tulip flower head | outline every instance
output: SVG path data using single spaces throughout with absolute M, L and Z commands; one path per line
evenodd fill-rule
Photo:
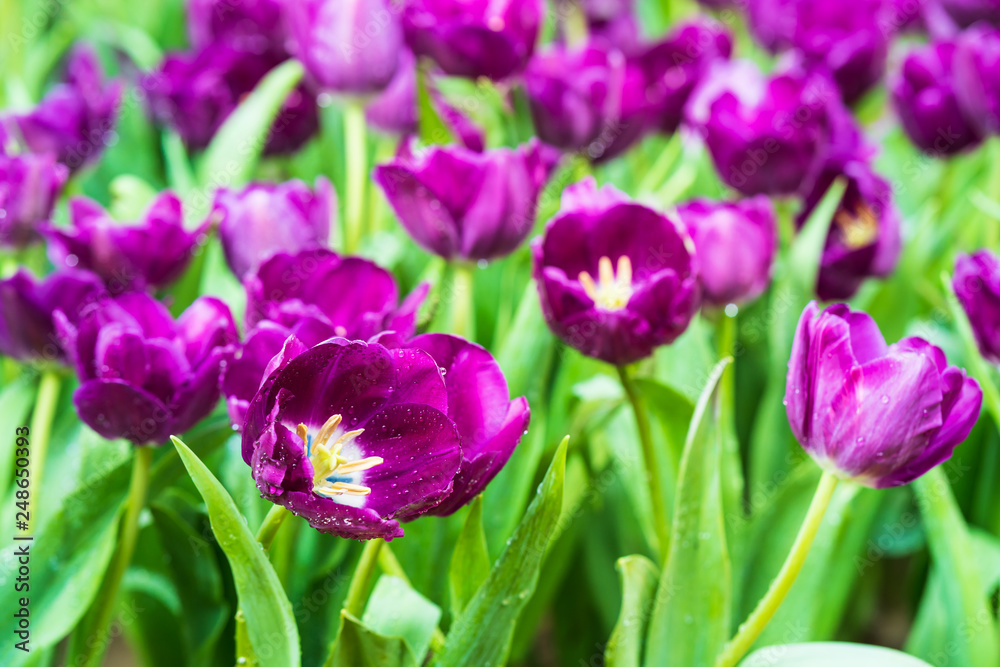
M 979 417 L 983 395 L 977 382 L 960 369 L 949 365 L 942 350 L 915 336 L 888 346 L 871 316 L 838 303 L 821 312 L 814 302 L 804 310 L 795 333 L 784 400 L 792 432 L 806 451 L 821 467 L 837 476 L 874 488 L 892 487 L 909 483 L 952 456 L 954 448 L 966 438 Z
M 981 353 L 991 363 L 1000 364 L 1000 261 L 995 254 L 987 250 L 981 250 L 971 255 L 960 255 L 957 260 L 953 282 L 954 291 L 968 318 Z
M 37 154 L 31 153 L 5 154 L 0 136 L 0 244 L 10 247 L 20 248 L 40 240 L 38 226 L 48 220 L 68 175 L 68 171 L 65 166 L 57 162 L 53 154 Z

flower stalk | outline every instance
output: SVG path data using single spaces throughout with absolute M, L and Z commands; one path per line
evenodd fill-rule
M 344 249 L 349 255 L 357 252 L 363 233 L 365 194 L 367 178 L 367 154 L 366 125 L 363 106 L 358 103 L 351 103 L 345 106 L 343 115 L 345 138 L 346 172 L 346 188 Z
M 36 489 L 41 489 L 43 472 L 62 380 L 57 371 L 50 369 L 42 373 L 38 387 L 36 401 L 30 424 L 29 433 L 31 445 L 31 455 L 29 459 L 29 478 Z M 36 493 L 31 493 L 28 500 L 28 521 L 32 535 L 36 534 L 40 524 L 36 517 Z

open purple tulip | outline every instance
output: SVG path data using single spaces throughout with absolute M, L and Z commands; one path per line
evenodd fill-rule
M 543 15 L 543 0 L 407 0 L 403 20 L 407 43 L 417 56 L 429 56 L 446 74 L 470 78 L 484 76 L 497 81 L 522 71 L 534 51 Z
M 534 225 L 538 198 L 557 160 L 556 151 L 534 140 L 516 149 L 503 148 L 477 153 L 458 146 L 433 146 L 414 154 L 407 143 L 394 161 L 377 167 L 374 175 L 405 229 L 424 248 L 447 259 L 490 260 L 510 254 L 524 241 Z
M 851 104 L 881 79 L 885 71 L 888 52 L 889 33 L 883 24 L 886 3 L 881 0 L 862 0 L 848 4 L 821 0 L 750 0 L 748 6 L 751 29 L 758 40 L 774 52 L 794 47 L 808 65 L 828 68 L 847 102 Z
M 77 267 L 93 271 L 103 279 L 113 293 L 168 286 L 179 278 L 187 266 L 207 230 L 207 223 L 191 232 L 184 229 L 180 198 L 167 190 L 156 198 L 140 221 L 129 227 L 113 220 L 99 204 L 86 198 L 74 198 L 69 203 L 72 227 L 68 228 L 47 225 L 42 228 L 43 235 L 48 239 L 50 260 L 58 267 Z
M 399 67 L 403 50 L 403 37 L 397 9 L 389 0 L 297 0 L 283 4 L 290 31 L 292 51 L 303 64 L 309 77 L 321 89 L 342 94 L 355 95 L 368 95 L 385 90 Z
M 33 153 L 50 153 L 56 155 L 59 161 L 73 171 L 97 159 L 104 147 L 115 140 L 114 128 L 118 113 L 122 91 L 121 82 L 104 83 L 100 64 L 95 53 L 89 47 L 81 46 L 74 49 L 69 58 L 63 83 L 58 84 L 49 91 L 38 105 L 28 113 L 10 116 L 6 120 L 8 132 L 21 141 L 26 149 Z
M 799 443 L 825 471 L 875 489 L 905 485 L 951 457 L 954 449 L 968 436 L 980 413 L 982 393 L 978 383 L 959 368 L 948 365 L 943 351 L 919 337 L 907 338 L 888 346 L 871 316 L 839 303 L 821 312 L 813 302 L 803 312 L 796 331 L 788 371 L 785 404 L 791 429 Z
M 295 180 L 279 184 L 253 183 L 238 191 L 226 189 L 217 191 L 210 219 L 218 224 L 220 238 L 228 265 L 240 281 L 266 260 L 279 252 L 292 253 L 326 247 L 331 226 L 335 224 L 336 208 L 336 194 L 328 180 L 322 176 L 317 178 L 314 191 L 301 181 Z
M 564 342 L 590 356 L 621 366 L 649 356 L 656 347 L 673 341 L 686 329 L 700 302 L 693 244 L 680 223 L 660 213 L 628 199 L 626 195 L 608 185 L 598 191 L 592 178 L 570 186 L 564 191 L 561 210 L 548 225 L 542 238 L 533 242 L 534 270 L 543 311 L 550 327 Z
M 954 291 L 968 318 L 980 351 L 984 357 L 994 364 L 1000 364 L 1000 261 L 995 254 L 987 250 L 981 250 L 971 255 L 960 255 L 956 262 L 953 284 Z
M 699 276 L 704 301 L 712 306 L 723 307 L 731 303 L 740 303 L 754 299 L 766 289 L 770 282 L 771 270 L 777 246 L 777 225 L 774 211 L 769 199 L 763 195 L 733 203 L 699 199 L 682 204 L 678 209 L 678 215 L 692 238 L 699 262 Z
M 74 403 L 81 420 L 106 439 L 125 438 L 138 445 L 161 445 L 172 435 L 181 434 L 209 414 L 218 402 L 220 375 L 232 354 L 237 332 L 228 307 L 216 298 L 199 297 L 175 322 L 162 303 L 142 292 L 131 292 L 104 300 L 83 314 L 75 324 L 58 311 L 55 317 L 59 331 L 82 383 L 74 394 Z
M 378 344 L 335 339 L 307 349 L 292 336 L 272 363 L 269 375 L 251 402 L 243 435 L 243 455 L 263 496 L 305 518 L 316 530 L 361 540 L 402 537 L 400 522 L 418 517 L 444 501 L 453 491 L 453 480 L 464 462 L 459 430 L 448 416 L 449 393 L 440 369 L 430 354 L 416 348 L 391 350 Z
M 150 78 L 148 98 L 151 113 L 158 121 L 175 129 L 190 149 L 199 150 L 207 146 L 218 130 L 244 97 L 249 94 L 268 72 L 288 57 L 284 52 L 255 53 L 238 50 L 224 42 L 217 42 L 195 52 L 170 54 L 162 62 L 156 75 Z M 299 85 L 287 98 L 272 127 L 264 147 L 265 155 L 295 152 L 318 131 L 318 113 L 315 97 L 305 85 Z
M 40 239 L 38 225 L 48 220 L 68 175 L 68 171 L 65 166 L 57 162 L 54 155 L 26 153 L 5 156 L 0 140 L 0 244 L 13 247 L 23 247 Z
M 53 313 L 60 310 L 69 321 L 76 321 L 82 312 L 107 295 L 104 286 L 98 277 L 87 271 L 68 269 L 54 272 L 40 282 L 22 267 L 10 278 L 0 280 L 0 353 L 21 361 L 49 361 L 63 363 L 68 358 L 56 330 Z
M 939 156 L 953 154 L 979 144 L 983 138 L 971 116 L 959 102 L 954 66 L 956 46 L 955 42 L 940 42 L 922 47 L 908 54 L 898 75 L 891 84 L 892 99 L 903 128 L 916 146 L 926 153 Z M 969 82 L 969 90 L 980 83 Z
M 340 257 L 328 250 L 309 250 L 295 254 L 279 253 L 263 263 L 256 273 L 250 274 L 244 281 L 248 300 L 246 318 L 247 337 L 235 360 L 227 367 L 223 387 L 232 423 L 238 428 L 242 427 L 249 402 L 265 377 L 264 370 L 289 336 L 293 335 L 306 346 L 311 346 L 333 337 L 340 337 L 352 340 L 367 340 L 384 331 L 393 331 L 408 340 L 415 332 L 417 311 L 426 295 L 429 286 L 421 285 L 400 304 L 395 281 L 389 272 L 368 260 L 354 257 Z
M 828 108 L 833 100 L 839 101 L 839 95 L 830 80 L 824 75 L 795 68 L 766 78 L 754 64 L 744 61 L 716 62 L 692 94 L 685 113 L 688 124 L 703 137 L 720 176 L 725 182 L 745 195 L 766 194 L 790 194 L 796 191 L 814 170 L 829 136 L 830 124 Z

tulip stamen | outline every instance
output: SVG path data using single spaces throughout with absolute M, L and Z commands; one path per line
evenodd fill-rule
M 345 455 L 344 448 L 354 442 L 357 437 L 363 433 L 365 429 L 359 429 L 343 432 L 340 428 L 342 416 L 337 414 L 330 417 L 320 429 L 315 438 L 309 435 L 307 425 L 300 423 L 296 429 L 296 433 L 306 446 L 308 458 L 313 467 L 313 492 L 326 497 L 351 496 L 368 496 L 371 492 L 370 487 L 345 480 L 350 476 L 370 469 L 383 463 L 383 457 L 371 456 L 353 460 Z
M 598 309 L 611 312 L 620 310 L 626 307 L 633 293 L 632 282 L 632 267 L 630 258 L 626 255 L 621 255 L 617 263 L 617 271 L 613 266 L 611 259 L 606 256 L 600 258 L 598 266 L 598 277 L 597 282 L 586 270 L 579 273 L 579 281 L 588 297 L 592 299 Z
M 862 203 L 857 206 L 856 212 L 852 214 L 844 210 L 839 210 L 835 216 L 834 221 L 840 230 L 844 243 L 853 250 L 868 246 L 875 242 L 878 236 L 878 220 L 871 208 Z

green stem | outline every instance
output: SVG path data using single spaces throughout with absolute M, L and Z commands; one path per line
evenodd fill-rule
M 455 334 L 470 340 L 475 340 L 474 293 L 474 277 L 475 265 L 464 262 L 450 262 L 446 268 L 446 278 L 442 283 L 445 287 L 440 293 L 440 299 L 433 329 L 436 331 Z
M 346 170 L 345 179 L 345 218 L 344 251 L 349 254 L 356 252 L 363 235 L 363 222 L 366 184 L 368 179 L 367 162 L 366 126 L 363 105 L 356 103 L 350 103 L 345 107 L 343 112 L 345 139 Z
M 375 575 L 380 550 L 386 544 L 380 538 L 366 542 L 348 589 L 344 604 L 344 610 L 356 618 L 361 618 L 367 599 L 370 587 Z
M 29 435 L 31 446 L 28 476 L 36 492 L 29 494 L 28 516 L 31 533 L 36 534 L 36 528 L 40 525 L 37 521 L 36 514 L 35 499 L 38 492 L 42 487 L 42 479 L 49 442 L 60 389 L 61 379 L 55 370 L 47 370 L 42 373 L 38 386 L 36 400 L 29 428 Z
M 100 664 L 108 642 L 106 640 L 121 582 L 132 558 L 138 534 L 140 514 L 146 502 L 153 451 L 151 447 L 134 447 L 132 474 L 125 516 L 118 539 L 117 548 L 92 609 L 93 621 L 82 625 L 78 630 L 86 631 L 82 639 L 82 658 L 72 662 L 85 667 L 95 667 Z
M 262 522 L 256 536 L 257 540 L 261 545 L 265 551 L 269 551 L 276 535 L 286 517 L 290 515 L 289 510 L 282 505 L 274 504 Z
M 715 662 L 715 667 L 734 667 L 749 650 L 777 611 L 800 572 L 806 559 L 838 482 L 837 478 L 825 470 L 790 551 L 781 569 L 764 596 L 733 638 L 725 647 Z
M 683 147 L 680 132 L 673 136 L 640 183 L 638 189 L 638 193 L 652 193 L 662 187 L 681 154 Z
M 644 461 L 648 475 L 654 525 L 657 540 L 656 551 L 664 557 L 668 553 L 670 524 L 666 507 L 665 496 L 658 460 L 656 456 L 648 415 L 627 368 L 619 366 L 618 371 L 622 386 L 633 409 Z
M 409 579 L 388 543 L 383 545 L 379 554 L 378 561 L 380 568 L 387 574 L 398 578 L 409 584 Z M 447 639 L 439 627 L 435 627 L 430 642 L 430 648 L 432 652 L 438 653 L 443 649 Z

